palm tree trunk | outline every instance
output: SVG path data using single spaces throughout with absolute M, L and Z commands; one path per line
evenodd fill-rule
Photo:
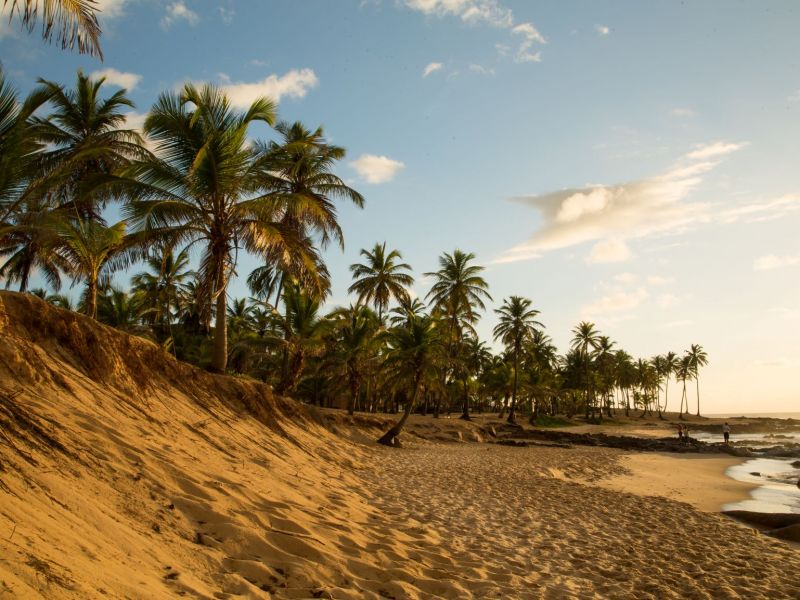
M 700 417 L 700 405 L 699 384 L 699 373 L 696 377 L 697 403 L 697 412 L 696 416 Z
M 95 320 L 97 316 L 97 277 L 91 275 L 87 281 L 86 314 Z
M 213 370 L 220 373 L 224 373 L 227 365 L 227 316 L 226 311 L 227 307 L 226 298 L 226 287 L 224 284 L 218 291 L 218 295 L 216 301 L 216 307 L 214 341 L 212 365 Z
M 398 448 L 399 444 L 396 438 L 401 432 L 417 400 L 419 394 L 422 375 L 421 370 L 415 374 L 414 389 L 411 399 L 406 402 L 405 410 L 400 420 L 387 431 L 382 437 L 376 441 L 381 444 Z
M 468 386 L 468 382 L 466 376 L 463 379 L 463 410 L 462 414 L 459 418 L 467 421 L 471 420 L 469 413 L 469 403 Z
M 507 422 L 511 423 L 515 423 L 515 413 L 517 396 L 518 382 L 518 352 L 515 348 L 514 359 L 514 373 L 513 384 L 512 401 Z

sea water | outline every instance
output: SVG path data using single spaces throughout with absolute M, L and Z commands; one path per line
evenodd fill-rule
M 769 513 L 800 513 L 800 488 L 796 485 L 800 479 L 800 470 L 791 465 L 799 459 L 767 458 L 756 458 L 748 460 L 743 464 L 732 466 L 725 473 L 736 480 L 755 484 L 760 486 L 750 492 L 751 498 L 743 501 L 726 504 L 722 510 L 740 510 Z

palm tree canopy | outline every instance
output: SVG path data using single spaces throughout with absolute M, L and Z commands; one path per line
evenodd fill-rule
M 600 341 L 600 334 L 592 322 L 582 321 L 572 330 L 573 336 L 571 343 L 571 348 L 579 351 L 584 355 L 588 355 L 589 347 L 593 350 L 598 348 Z
M 409 297 L 407 289 L 414 281 L 413 277 L 402 271 L 410 271 L 411 267 L 406 263 L 398 262 L 403 259 L 401 253 L 396 250 L 386 251 L 386 243 L 381 244 L 376 243 L 371 251 L 364 249 L 360 251 L 361 256 L 367 258 L 365 263 L 356 263 L 349 266 L 355 280 L 353 284 L 349 287 L 348 292 L 358 294 L 357 304 L 372 302 L 381 315 L 384 312 L 393 298 L 399 302 L 407 301 Z
M 77 45 L 79 53 L 98 57 L 102 60 L 103 56 L 99 41 L 101 30 L 96 16 L 97 6 L 96 0 L 3 0 L 3 9 L 10 5 L 9 20 L 15 15 L 19 17 L 23 26 L 31 32 L 36 25 L 37 20 L 41 18 L 42 38 L 49 43 L 55 38 L 62 49 L 72 49 Z
M 531 338 L 537 327 L 545 327 L 535 318 L 541 313 L 537 310 L 532 308 L 532 300 L 518 296 L 511 296 L 506 299 L 501 307 L 495 311 L 499 317 L 499 323 L 493 328 L 494 340 L 501 340 L 507 347 L 519 350 L 524 340 Z
M 452 254 L 444 253 L 439 259 L 440 270 L 424 274 L 434 278 L 434 283 L 427 296 L 434 308 L 447 315 L 457 325 L 465 325 L 471 330 L 473 324 L 478 320 L 477 311 L 485 309 L 484 299 L 492 300 L 488 290 L 488 284 L 480 275 L 484 267 L 469 263 L 476 257 L 473 253 L 466 253 L 456 248 Z

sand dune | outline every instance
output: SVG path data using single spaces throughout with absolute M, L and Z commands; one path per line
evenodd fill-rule
M 621 452 L 596 448 L 514 448 L 475 443 L 441 443 L 409 434 L 401 451 L 373 445 L 383 419 L 363 416 L 354 427 L 343 417 L 329 420 L 292 402 L 273 398 L 264 385 L 228 377 L 215 377 L 175 362 L 154 346 L 27 297 L 2 292 L 0 296 L 0 566 L 0 598 L 325 598 L 800 598 L 800 551 L 721 516 L 700 511 L 687 503 L 607 489 L 597 483 L 627 473 Z M 473 440 L 481 436 L 473 426 L 443 420 L 415 428 L 424 437 Z

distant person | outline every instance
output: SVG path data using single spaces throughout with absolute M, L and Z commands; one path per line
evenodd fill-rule
M 727 446 L 729 443 L 731 429 L 728 423 L 726 421 L 723 426 L 723 430 L 724 442 Z
M 677 426 L 677 432 L 679 441 L 682 442 L 683 440 L 683 428 L 682 424 L 679 423 Z
M 688 425 L 684 425 L 683 427 L 684 443 L 689 444 L 690 442 L 689 431 L 689 427 Z

